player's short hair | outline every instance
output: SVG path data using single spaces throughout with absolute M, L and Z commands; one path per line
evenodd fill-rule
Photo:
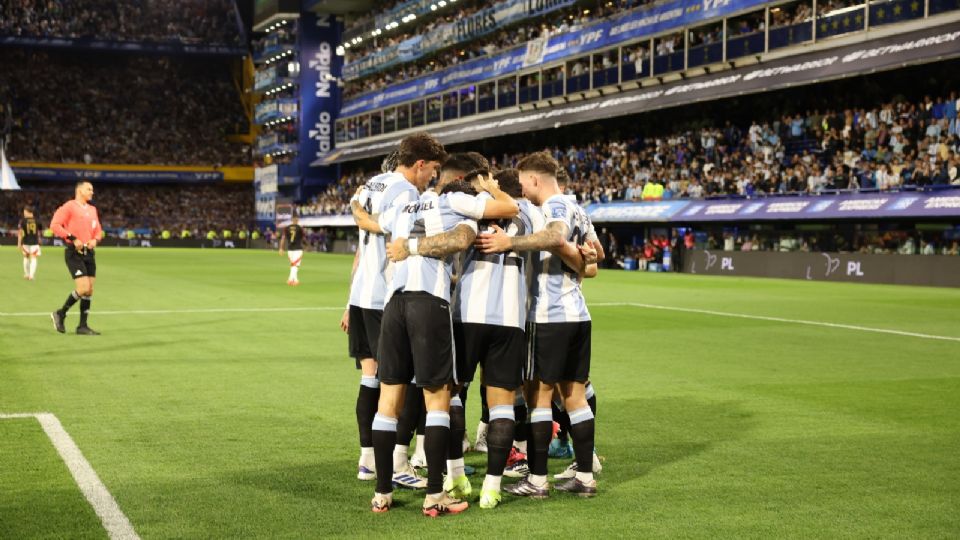
M 569 183 L 571 179 L 568 173 L 565 168 L 561 166 L 562 167 L 558 167 L 556 177 L 559 185 L 565 185 Z
M 385 173 L 391 172 L 395 170 L 398 165 L 399 159 L 399 150 L 395 150 L 385 156 L 381 164 L 381 171 Z
M 418 132 L 407 136 L 401 140 L 398 151 L 398 160 L 399 164 L 408 167 L 413 166 L 418 160 L 431 161 L 442 163 L 446 160 L 447 154 L 444 149 L 443 145 L 427 132 Z
M 519 171 L 514 168 L 508 168 L 497 171 L 494 175 L 494 177 L 497 181 L 501 190 L 507 194 L 514 198 L 518 198 L 522 197 L 522 187 L 519 181 Z
M 482 155 L 476 152 L 467 152 L 463 153 L 451 153 L 441 167 L 441 171 L 457 171 L 463 173 L 480 169 L 489 169 L 489 161 Z
M 518 171 L 528 171 L 535 172 L 551 176 L 556 177 L 560 168 L 559 163 L 547 152 L 542 151 L 540 152 L 532 153 L 521 159 L 517 166 Z
M 477 195 L 477 191 L 473 187 L 470 182 L 464 179 L 458 179 L 450 182 L 443 187 L 440 194 L 442 195 L 448 193 L 462 192 L 471 195 Z

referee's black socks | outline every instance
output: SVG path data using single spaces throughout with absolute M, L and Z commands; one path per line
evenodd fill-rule
M 75 289 L 68 297 L 60 310 L 59 309 L 60 313 L 65 315 L 70 308 L 81 298 L 79 294 Z
M 79 327 L 86 327 L 87 323 L 88 313 L 90 308 L 91 302 L 91 296 L 84 296 L 80 298 L 80 320 Z

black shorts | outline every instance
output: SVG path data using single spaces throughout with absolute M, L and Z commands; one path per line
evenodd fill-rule
M 349 322 L 348 331 L 349 355 L 356 360 L 356 367 L 360 370 L 360 360 L 371 358 L 377 359 L 379 336 L 383 311 L 379 310 L 361 308 L 350 304 L 349 309 Z
M 436 387 L 456 381 L 453 342 L 453 331 L 449 303 L 426 292 L 400 292 L 391 298 L 384 311 L 379 341 L 378 376 L 384 384 L 408 384 L 413 377 L 419 387 Z
M 585 383 L 589 379 L 591 355 L 591 342 L 592 324 L 590 320 L 581 322 L 557 323 L 529 323 L 527 334 L 530 350 L 526 374 L 529 379 L 531 374 L 544 383 L 551 384 L 566 381 Z
M 68 245 L 65 249 L 65 261 L 72 278 L 75 279 L 82 277 L 96 277 L 95 249 L 85 249 L 83 253 L 78 252 L 73 245 Z
M 483 381 L 485 385 L 511 390 L 521 387 L 523 368 L 527 351 L 526 335 L 522 329 L 512 327 L 473 323 L 454 323 L 457 375 L 461 382 L 472 381 L 478 364 L 483 366 Z

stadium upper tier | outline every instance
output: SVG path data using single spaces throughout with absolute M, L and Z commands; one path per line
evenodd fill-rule
M 337 127 L 337 142 L 342 143 L 494 112 L 516 112 L 525 106 L 558 107 L 570 102 L 606 96 L 703 76 L 715 77 L 737 69 L 797 55 L 824 55 L 832 48 L 957 22 L 959 0 L 889 0 L 865 2 L 856 0 L 766 2 L 758 0 L 736 0 L 715 3 L 690 0 L 676 0 L 617 11 L 602 19 L 562 25 L 570 19 L 551 19 L 553 11 L 541 18 L 551 24 L 521 24 L 507 36 L 522 43 L 512 47 L 498 48 L 498 32 L 423 57 L 424 49 L 400 44 L 394 51 L 379 51 L 379 63 L 346 65 L 343 78 L 350 79 L 353 72 L 373 74 L 346 84 L 344 101 Z
M 842 191 L 891 191 L 905 189 L 960 188 L 960 129 L 958 92 L 913 103 L 897 99 L 869 108 L 847 108 L 759 118 L 749 124 L 735 125 L 730 123 L 640 138 L 589 141 L 567 148 L 547 148 L 566 170 L 571 179 L 564 187 L 566 194 L 575 195 L 581 204 L 653 198 L 765 197 L 783 195 L 832 193 Z M 302 210 L 306 214 L 348 214 L 348 200 L 359 185 L 374 174 L 369 171 L 356 171 L 345 176 Z M 490 156 L 492 163 L 502 167 L 514 166 L 525 153 Z
M 0 107 L 10 106 L 13 123 L 7 153 L 9 161 L 27 162 L 174 165 L 241 165 L 250 163 L 249 149 L 241 144 L 228 142 L 227 135 L 246 132 L 248 124 L 237 87 L 232 80 L 230 59 L 219 57 L 137 55 L 116 53 L 95 55 L 81 52 L 0 48 Z
M 218 45 L 241 46 L 243 39 L 234 0 L 183 0 L 176 2 L 156 0 L 9 0 L 0 4 L 0 39 L 16 43 L 19 38 L 115 41 L 122 42 L 155 42 L 191 45 L 214 44 Z

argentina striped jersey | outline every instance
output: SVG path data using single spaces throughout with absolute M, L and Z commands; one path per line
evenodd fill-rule
M 454 319 L 459 322 L 513 327 L 524 329 L 526 320 L 528 284 L 525 275 L 526 258 L 515 252 L 484 254 L 472 246 L 463 255 L 461 272 L 454 298 Z M 519 200 L 519 214 L 512 219 L 499 220 L 495 222 L 511 236 L 520 236 L 532 233 L 536 224 L 543 228 L 543 218 L 541 210 L 527 200 Z M 483 193 L 478 198 L 489 198 L 488 194 Z
M 432 191 L 427 191 L 420 196 L 419 200 L 395 209 L 395 216 L 391 219 L 384 217 L 381 224 L 394 238 L 421 238 L 433 236 L 452 230 L 460 224 L 466 224 L 476 232 L 477 228 L 476 220 L 482 217 L 486 200 L 463 193 L 449 193 L 438 195 Z M 389 289 L 389 294 L 401 291 L 409 292 L 418 291 L 426 292 L 449 302 L 453 265 L 456 255 L 450 255 L 441 259 L 421 256 L 411 256 L 395 265 L 391 283 Z
M 359 243 L 359 261 L 351 286 L 349 303 L 360 308 L 380 310 L 384 309 L 388 292 L 389 273 L 392 267 L 386 254 L 385 236 L 360 230 Z M 378 175 L 369 180 L 362 191 L 353 197 L 369 214 L 380 214 L 381 218 L 391 214 L 392 209 L 417 200 L 419 195 L 417 189 L 399 173 L 392 172 Z
M 536 323 L 582 322 L 591 320 L 580 286 L 578 273 L 562 262 L 561 258 L 545 250 L 533 254 L 531 268 L 530 306 L 529 317 Z M 561 194 L 557 194 L 547 199 L 541 207 L 545 227 L 552 222 L 560 222 L 566 224 L 568 231 L 565 240 L 578 244 L 583 244 L 585 239 L 592 231 L 592 226 L 585 212 L 574 200 Z

